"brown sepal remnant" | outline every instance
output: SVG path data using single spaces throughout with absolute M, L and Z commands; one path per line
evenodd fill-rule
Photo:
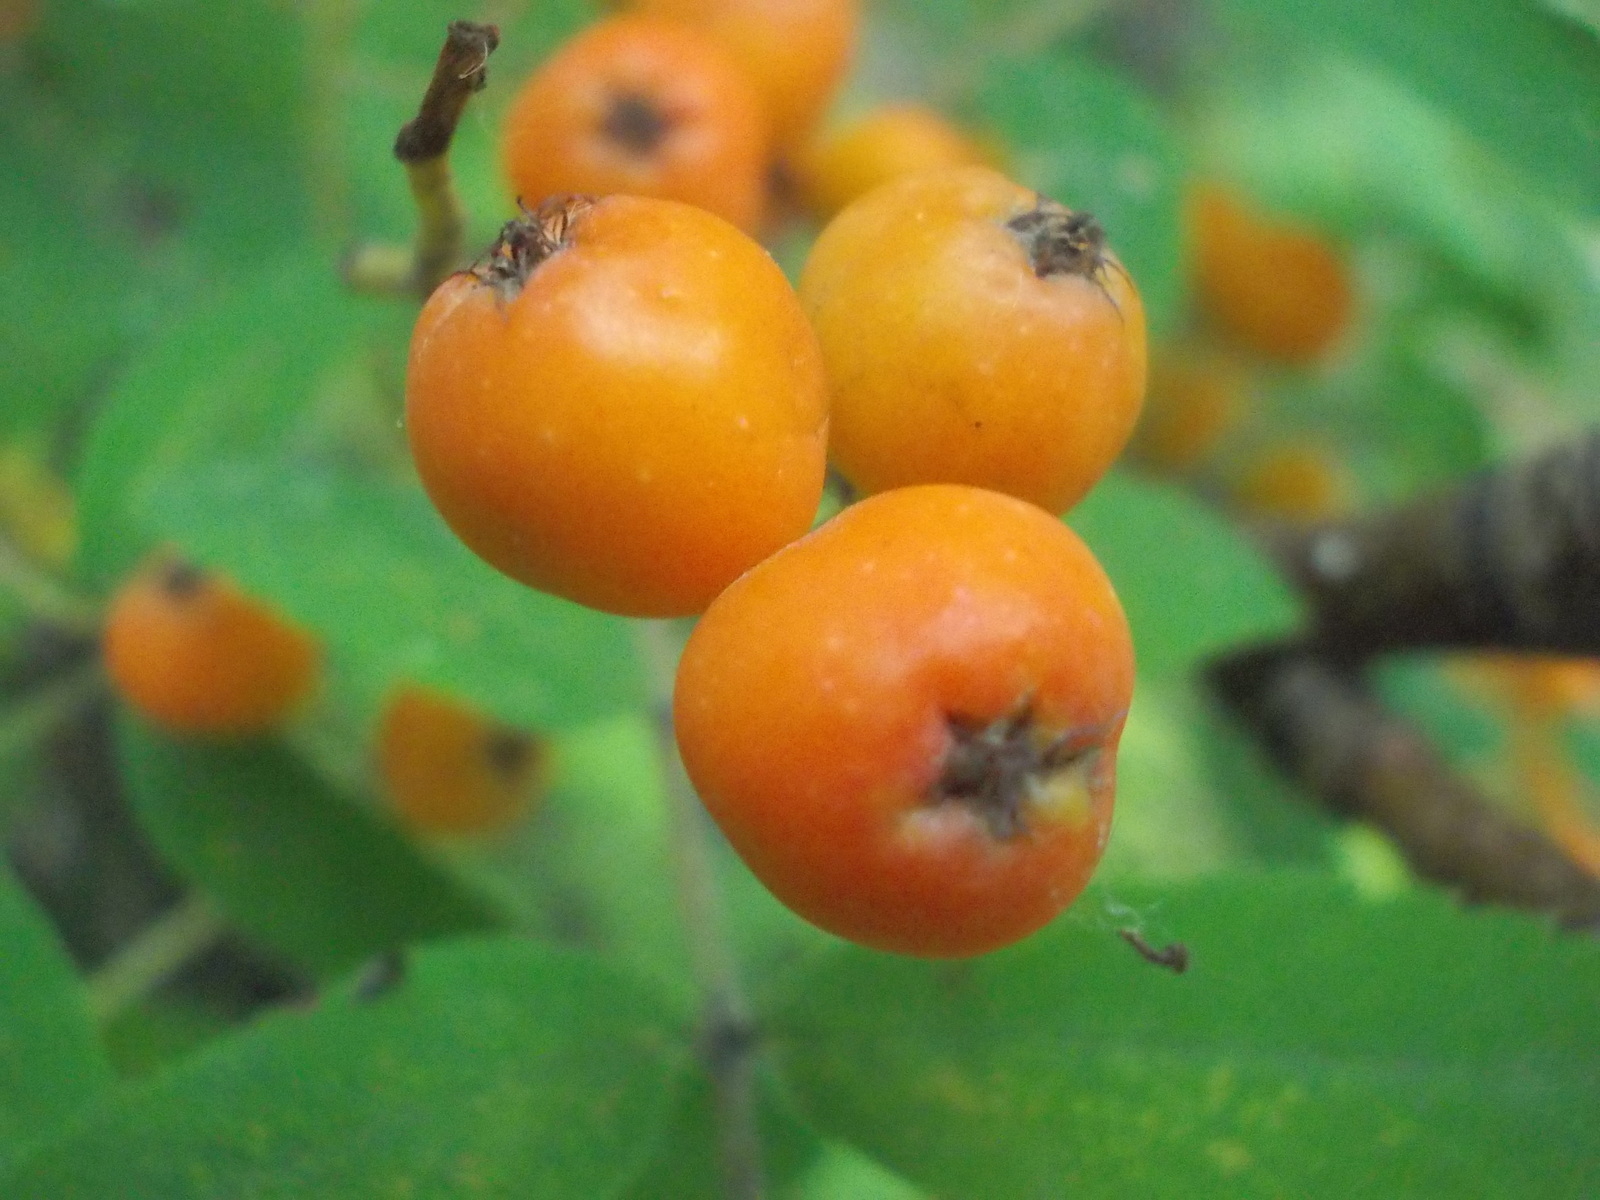
M 1126 271 L 1108 249 L 1106 235 L 1098 220 L 1088 212 L 1070 210 L 1059 203 L 1039 196 L 1034 207 L 1006 221 L 1006 229 L 1021 243 L 1036 276 L 1042 279 L 1062 275 L 1084 278 L 1095 284 L 1120 313 L 1120 308 L 1104 285 L 1107 270 L 1114 270 L 1127 278 Z
M 1356 658 L 1399 649 L 1474 648 L 1600 656 L 1600 430 L 1593 430 L 1536 458 L 1479 474 L 1452 490 L 1357 519 L 1306 526 L 1263 526 L 1261 539 L 1313 607 L 1317 643 L 1343 657 Z
M 548 198 L 533 210 L 523 207 L 520 215 L 504 225 L 497 240 L 483 260 L 472 268 L 471 274 L 481 282 L 496 287 L 507 300 L 516 296 L 542 263 L 569 244 L 572 227 L 594 204 L 592 197 L 573 195 Z
M 1035 720 L 1031 698 L 1024 698 L 1011 712 L 987 722 L 952 714 L 947 718 L 951 739 L 941 773 L 928 800 L 934 805 L 959 804 L 968 808 L 982 821 L 991 836 L 1001 842 L 1028 834 L 1028 804 L 1033 794 L 1056 775 L 1081 766 L 1096 747 L 1083 745 L 1080 737 L 1040 729 Z
M 1600 930 L 1600 880 L 1587 873 L 1541 833 L 1512 820 L 1451 771 L 1418 731 L 1386 710 L 1368 690 L 1356 669 L 1325 657 L 1306 644 L 1288 643 L 1251 648 L 1220 660 L 1208 671 L 1211 689 L 1257 737 L 1280 767 L 1337 813 L 1371 823 L 1389 833 L 1419 875 L 1458 890 L 1464 898 L 1547 912 L 1568 926 Z
M 160 585 L 165 594 L 175 601 L 184 602 L 200 594 L 207 581 L 206 571 L 185 559 L 174 557 L 162 565 L 160 575 Z
M 463 112 L 471 96 L 487 85 L 486 67 L 489 57 L 499 44 L 499 32 L 496 26 L 465 21 L 450 22 L 445 41 L 417 117 L 401 129 L 394 147 L 396 158 L 408 165 L 442 157 L 447 153 Z
M 671 122 L 654 101 L 645 95 L 625 94 L 616 98 L 611 104 L 602 125 L 606 136 L 629 152 L 642 158 L 651 155 L 666 137 L 671 127 Z

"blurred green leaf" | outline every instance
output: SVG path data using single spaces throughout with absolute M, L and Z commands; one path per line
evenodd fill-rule
M 1097 875 L 1101 880 L 1173 880 L 1193 877 L 1234 864 L 1327 866 L 1331 839 L 1344 826 L 1272 766 L 1261 750 L 1202 694 L 1200 681 L 1188 674 L 1140 680 L 1118 752 L 1116 813 L 1111 837 Z
M 105 278 L 129 279 L 134 274 L 135 260 L 124 238 L 88 219 L 83 205 L 72 202 L 74 178 L 52 170 L 21 126 L 29 110 L 17 81 L 0 74 L 0 160 L 7 164 L 0 177 L 0 287 L 7 298 L 7 318 L 0 325 L 0 436 L 43 428 L 86 399 L 98 377 L 106 371 L 130 335 L 131 316 L 126 291 L 120 287 L 107 294 Z
M 1586 25 L 1590 32 L 1600 36 L 1600 0 L 1544 0 L 1544 7 L 1554 12 Z
M 233 0 L 222 6 L 199 0 L 147 0 L 117 4 L 108 0 L 52 0 L 43 7 L 41 27 L 26 47 L 36 91 L 58 107 L 64 129 L 93 141 L 98 169 L 126 199 L 137 199 L 205 246 L 206 255 L 246 262 L 303 234 L 310 218 L 308 85 L 302 25 L 294 8 L 269 0 Z
M 1228 1198 L 1295 1196 L 1510 1196 L 1566 1200 L 1600 1188 L 1600 1008 L 1600 946 L 1518 915 L 1462 911 L 1432 892 L 1377 905 L 1312 876 L 1227 876 L 1118 898 L 1135 926 L 1154 916 L 1189 946 L 1193 966 L 1179 977 L 1141 961 L 1112 931 L 1072 917 L 1018 946 L 977 961 L 933 964 L 848 949 L 798 979 L 771 1023 L 802 1106 L 826 1133 L 847 1140 L 941 1197 Z
M 1299 605 L 1277 574 L 1235 527 L 1175 488 L 1139 479 L 1123 471 L 1112 471 L 1069 516 L 1069 523 L 1086 541 L 1109 574 L 1130 620 L 1141 676 L 1156 679 L 1188 670 L 1198 661 L 1237 643 L 1284 634 L 1298 625 Z
M 1570 218 L 1499 160 L 1491 157 L 1433 107 L 1377 68 L 1307 47 L 1284 47 L 1285 65 L 1268 73 L 1243 50 L 1196 133 L 1213 170 L 1244 185 L 1264 205 L 1299 215 L 1359 247 L 1356 343 L 1374 343 L 1378 370 L 1404 369 L 1440 315 L 1468 311 L 1502 325 L 1520 342 L 1571 361 L 1579 379 L 1595 360 L 1600 298 L 1572 232 Z M 1359 381 L 1369 396 L 1392 401 L 1395 395 L 1380 376 Z M 1368 443 L 1377 443 L 1390 414 L 1367 426 Z M 1465 355 L 1447 352 L 1459 381 Z
M 343 665 L 363 677 L 373 695 L 400 679 L 429 683 L 474 700 L 508 722 L 543 729 L 566 726 L 644 705 L 644 689 L 628 623 L 527 588 L 489 568 L 454 537 L 418 487 L 291 458 L 255 458 L 202 466 L 154 485 L 139 511 L 149 528 L 202 562 L 226 569 L 248 589 L 269 597 L 338 650 Z
M 277 743 L 210 744 L 178 741 L 151 730 L 123 713 L 116 729 L 119 755 L 136 815 L 162 857 L 239 927 L 323 977 L 347 970 L 376 954 L 425 939 L 490 928 L 498 916 L 393 827 L 330 788 Z
M 1264 750 L 1227 715 L 1210 703 L 1194 705 L 1189 714 L 1188 734 L 1196 741 L 1202 769 L 1243 855 L 1265 864 L 1292 866 L 1327 865 L 1331 840 L 1344 826 L 1313 796 L 1292 782 L 1269 760 Z
M 1600 213 L 1600 42 L 1526 0 L 1487 4 L 1479 0 L 1437 0 L 1428 4 L 1377 4 L 1362 0 L 1213 0 L 1219 14 L 1249 39 L 1265 32 L 1286 42 L 1333 48 L 1380 65 L 1459 121 L 1485 147 L 1539 179 L 1568 205 L 1591 216 Z
M 829 1144 L 818 1162 L 796 1185 L 788 1200 L 928 1200 L 927 1194 L 863 1155 L 839 1144 Z
M 1195 710 L 1192 680 L 1177 676 L 1161 681 L 1139 681 L 1117 753 L 1115 816 L 1110 840 L 1098 870 L 1099 878 L 1176 879 L 1213 870 L 1245 854 L 1252 831 L 1234 828 L 1229 797 L 1219 796 L 1205 768 L 1205 744 L 1202 717 Z
M 658 1143 L 656 1154 L 642 1169 L 632 1185 L 621 1194 L 620 1200 L 714 1200 L 725 1195 L 719 1160 L 721 1129 L 711 1082 L 702 1069 L 694 1068 L 686 1071 L 671 1125 Z M 764 1180 L 770 1195 L 785 1196 L 789 1184 L 804 1173 L 822 1152 L 819 1140 L 794 1114 L 791 1103 L 784 1097 L 768 1071 L 757 1075 L 755 1086 Z
M 668 848 L 667 818 L 656 727 L 644 717 L 630 714 L 567 732 L 555 739 L 555 778 L 536 820 L 493 858 L 510 886 L 532 895 L 534 909 L 544 916 L 538 932 L 557 940 L 577 936 L 585 947 L 602 951 L 658 983 L 686 1013 L 692 1010 L 695 993 Z
M 1563 745 L 1578 770 L 1592 782 L 1600 782 L 1600 723 L 1592 715 L 1585 718 L 1569 715 L 1559 726 Z
M 332 996 L 313 1011 L 280 1013 L 117 1099 L 69 1137 L 32 1158 L 0 1190 L 10 1200 L 116 1196 L 128 1200 L 234 1200 L 492 1196 L 558 1200 L 613 1195 L 655 1145 L 669 1118 L 672 1093 L 688 1051 L 652 995 L 595 962 L 520 940 L 457 942 L 417 952 L 397 989 L 370 1002 Z
M 1152 330 L 1165 331 L 1175 325 L 1182 297 L 1180 204 L 1183 166 L 1178 144 L 1160 109 L 1123 77 L 1084 61 L 1056 58 L 996 60 L 982 82 L 977 104 L 980 113 L 1005 139 L 1019 180 L 1074 209 L 1086 209 L 1098 217 L 1113 247 L 1139 287 Z
M 78 476 L 79 517 L 83 532 L 81 561 L 86 574 L 104 584 L 118 579 L 150 546 L 153 536 L 135 520 L 135 510 L 156 482 L 184 477 L 220 454 L 254 452 L 285 437 L 297 422 L 308 423 L 332 371 L 361 349 L 357 336 L 373 305 L 351 298 L 337 281 L 332 264 L 313 258 L 282 263 L 212 305 L 201 309 L 138 355 L 104 403 L 90 432 Z
M 80 979 L 55 938 L 54 932 L 6 867 L 0 864 L 0 1175 L 22 1149 L 51 1134 L 108 1090 L 112 1077 L 89 1018 Z
M 492 868 L 499 884 L 520 908 L 531 900 L 541 934 L 601 950 L 654 979 L 688 1013 L 696 998 L 671 857 L 669 822 L 658 727 L 640 714 L 608 720 L 557 737 L 555 752 L 557 776 L 537 819 L 524 829 L 513 844 L 492 852 Z M 748 985 L 756 989 L 773 976 L 787 974 L 799 958 L 834 940 L 787 910 L 747 869 L 707 818 L 705 829 L 727 920 L 727 934 Z

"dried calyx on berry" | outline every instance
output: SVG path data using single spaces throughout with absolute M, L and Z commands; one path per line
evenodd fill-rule
M 504 224 L 496 241 L 482 260 L 471 268 L 470 274 L 481 282 L 495 287 L 507 299 L 516 296 L 536 269 L 549 258 L 569 244 L 572 227 L 594 204 L 594 198 L 581 195 L 550 197 L 531 210 L 519 202 L 520 215 Z

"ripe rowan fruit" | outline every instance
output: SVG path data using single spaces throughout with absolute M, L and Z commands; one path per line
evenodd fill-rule
M 207 571 L 163 553 L 131 576 L 117 592 L 110 605 L 103 636 L 104 661 L 115 689 L 132 708 L 154 723 L 174 733 L 219 736 L 243 736 L 267 732 L 282 724 L 315 684 L 321 653 L 312 637 L 216 572 Z
M 397 689 L 386 706 L 379 726 L 378 767 L 387 797 L 405 824 L 424 835 L 466 835 L 494 832 L 510 826 L 529 811 L 546 781 L 549 757 L 544 743 L 528 732 L 497 723 L 472 706 L 438 690 L 413 684 Z
M 775 144 L 781 148 L 795 143 L 813 128 L 846 75 L 852 59 L 859 27 L 859 0 L 629 0 L 627 7 L 632 11 L 697 25 L 718 41 L 754 82 L 761 95 Z
M 595 201 L 567 198 L 510 223 L 483 264 L 446 280 L 426 303 L 414 329 L 407 376 L 406 420 L 416 465 L 431 499 L 460 538 L 494 567 L 523 583 L 590 606 L 625 615 L 666 616 L 698 613 L 735 577 L 808 529 L 821 499 L 828 420 L 826 383 L 817 342 L 783 273 L 761 247 L 715 215 L 669 201 L 615 195 Z
M 820 339 L 833 388 L 831 453 L 838 468 L 858 488 L 868 493 L 917 483 L 955 482 L 1007 492 L 1060 514 L 1084 495 L 1120 452 L 1137 420 L 1146 379 L 1146 334 L 1141 298 L 1091 216 L 1069 210 L 987 168 L 967 167 L 920 173 L 885 185 L 847 207 L 823 230 L 804 269 L 798 291 Z
M 1195 249 L 1194 282 L 1197 300 L 1205 316 L 1242 347 L 1274 360 L 1292 364 L 1308 364 L 1327 352 L 1351 323 L 1354 295 L 1348 269 L 1339 253 L 1323 236 L 1307 228 L 1261 216 L 1228 191 L 1210 184 L 1195 187 L 1188 202 Z
M 947 167 L 993 165 L 994 154 L 932 109 L 915 103 L 880 106 L 854 121 L 813 139 L 796 157 L 793 168 L 800 194 L 811 213 L 828 219 L 859 197 L 892 180 L 921 171 Z
M 595 24 L 559 49 L 520 89 L 506 114 L 501 147 L 505 173 L 518 196 L 529 205 L 563 193 L 626 194 L 672 199 L 702 207 L 750 232 L 760 226 L 766 207 L 770 135 L 760 99 L 747 76 L 708 34 L 653 17 L 618 17 Z
M 961 486 L 934 485 L 890 491 L 862 501 L 738 579 L 710 607 L 689 638 L 677 675 L 673 716 L 684 764 L 708 809 L 754 874 L 793 911 L 829 931 L 873 947 L 922 956 L 968 956 L 997 948 L 1038 929 L 1077 897 L 1099 860 L 1111 823 L 1117 747 L 1131 695 L 1135 670 L 1129 630 L 1114 592 L 1094 556 L 1068 527 L 1037 508 L 1004 495 Z
M 1338 515 L 1350 507 L 1353 486 L 1344 467 L 1329 449 L 1315 443 L 1288 441 L 1271 448 L 1247 468 L 1233 486 L 1233 501 L 1247 512 L 1296 521 L 1313 521 Z

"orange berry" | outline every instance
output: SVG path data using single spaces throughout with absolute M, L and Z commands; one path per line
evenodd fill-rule
M 1243 347 L 1269 358 L 1293 364 L 1306 364 L 1324 354 L 1350 325 L 1353 306 L 1352 284 L 1342 255 L 1321 235 L 1310 229 L 1261 216 L 1227 191 L 1213 185 L 1199 185 L 1190 195 L 1190 216 L 1196 251 L 1195 284 L 1197 299 L 1206 317 Z
M 1588 790 L 1580 774 L 1568 763 L 1548 722 L 1523 720 L 1513 724 L 1513 749 L 1521 781 L 1548 835 L 1568 857 L 1591 874 L 1600 876 L 1600 829 L 1585 803 Z
M 842 81 L 852 60 L 860 20 L 859 0 L 631 0 L 626 6 L 632 11 L 694 24 L 719 41 L 754 82 L 760 93 L 776 146 L 789 146 L 812 130 Z
M 132 576 L 113 597 L 103 634 L 106 666 L 116 690 L 135 711 L 174 733 L 239 736 L 266 733 L 283 723 L 314 685 L 321 655 L 312 637 L 219 574 L 163 554 Z
M 1086 494 L 1120 452 L 1136 424 L 1146 382 L 1146 329 L 1139 292 L 1110 249 L 1098 224 L 985 167 L 962 167 L 918 173 L 882 186 L 848 206 L 821 233 L 804 268 L 798 290 L 820 341 L 833 387 L 830 453 L 843 475 L 866 493 L 922 483 L 961 483 L 1008 493 L 1060 514 Z
M 919 104 L 885 105 L 810 142 L 797 156 L 793 165 L 799 192 L 813 214 L 825 220 L 876 187 L 908 174 L 944 167 L 993 166 L 994 155 L 933 110 Z
M 1538 655 L 1484 655 L 1475 660 L 1476 674 L 1510 699 L 1526 716 L 1542 719 L 1555 719 L 1574 712 L 1589 714 L 1600 713 L 1600 660 Z
M 378 765 L 388 799 L 407 826 L 425 835 L 465 835 L 498 831 L 511 825 L 528 812 L 546 781 L 549 756 L 543 743 L 532 734 L 493 721 L 475 708 L 435 689 L 407 684 L 394 693 L 384 711 L 379 728 Z
M 510 225 L 485 264 L 447 279 L 425 304 L 414 331 L 407 376 L 407 430 L 418 470 L 432 500 L 460 538 L 489 563 L 517 580 L 592 607 L 626 615 L 673 616 L 700 612 L 734 578 L 809 528 L 822 496 L 828 425 L 826 380 L 816 339 L 786 278 L 761 246 L 708 212 L 667 201 L 615 195 L 592 202 L 572 200 Z
M 744 575 L 713 603 L 688 640 L 677 674 L 673 711 L 683 762 L 706 806 L 755 875 L 795 912 L 831 932 L 883 950 L 939 957 L 982 954 L 1032 933 L 1072 902 L 1090 879 L 1111 828 L 1117 747 L 1134 684 L 1133 647 L 1118 599 L 1093 554 L 1065 524 L 1030 504 L 977 488 L 937 485 L 894 490 L 862 501 Z
M 1316 445 L 1293 443 L 1278 446 L 1257 461 L 1236 483 L 1233 490 L 1235 504 L 1250 513 L 1300 521 L 1313 521 L 1337 515 L 1350 508 L 1353 486 L 1346 472 L 1328 450 Z
M 710 36 L 672 22 L 642 17 L 621 17 L 599 22 L 564 45 L 522 86 L 506 114 L 502 144 L 503 167 L 519 199 L 532 208 L 548 197 L 566 193 L 627 194 L 677 200 L 704 208 L 748 231 L 758 227 L 764 215 L 768 182 L 769 134 L 760 99 L 745 74 Z

